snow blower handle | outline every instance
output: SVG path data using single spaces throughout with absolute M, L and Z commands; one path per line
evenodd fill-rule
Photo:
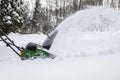
M 15 45 L 14 41 L 9 38 L 4 31 L 0 28 L 0 30 L 2 33 L 6 38 L 6 39 L 10 41 L 10 43 L 9 44 L 14 46 L 20 51 L 21 51 L 25 48 L 22 47 L 22 48 Z M 7 43 L 8 43 L 8 42 L 7 41 Z
M 5 39 L 0 35 L 1 40 L 5 43 L 7 47 L 9 47 L 19 56 L 21 55 L 11 46 L 13 46 L 19 50 L 21 52 L 25 49 L 23 47 L 19 47 L 16 45 L 15 45 L 14 41 L 11 40 L 1 28 L 0 27 L 0 32 L 7 38 Z M 5 41 L 8 40 L 10 42 Z
M 5 43 L 7 47 L 9 47 L 19 56 L 20 56 L 16 50 L 7 42 L 5 42 L 7 41 L 3 39 L 5 38 L 2 38 L 1 34 L 0 36 L 1 40 Z

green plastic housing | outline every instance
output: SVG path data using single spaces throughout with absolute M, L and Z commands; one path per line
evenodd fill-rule
M 21 52 L 21 56 L 20 56 L 22 60 L 34 59 L 39 58 L 43 59 L 44 58 L 49 58 L 54 59 L 55 57 L 56 56 L 52 54 L 47 51 L 46 49 L 42 48 L 42 46 L 38 45 L 37 46 L 36 51 L 32 51 L 32 50 L 25 49 Z

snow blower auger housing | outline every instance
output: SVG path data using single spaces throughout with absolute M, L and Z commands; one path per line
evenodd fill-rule
M 4 35 L 4 39 L 3 36 L 0 35 L 1 41 L 3 41 L 6 45 L 6 46 L 10 48 L 23 60 L 27 60 L 39 58 L 43 59 L 44 58 L 49 58 L 54 59 L 55 57 L 56 56 L 50 53 L 40 45 L 33 43 L 28 43 L 26 47 L 25 48 L 17 46 L 14 42 L 14 41 L 11 40 L 4 32 L 0 27 L 0 32 Z
M 22 52 L 21 50 L 20 56 L 22 60 L 32 59 L 41 58 L 41 59 L 48 58 L 54 59 L 56 57 L 52 54 L 50 53 L 45 49 L 41 47 L 43 46 L 33 43 L 28 43 L 28 44 L 24 50 Z

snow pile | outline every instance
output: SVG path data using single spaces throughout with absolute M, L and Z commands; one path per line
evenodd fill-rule
M 97 7 L 97 8 L 90 9 L 86 10 L 80 11 L 68 18 L 58 26 L 58 33 L 51 48 L 51 52 L 57 54 L 57 55 L 68 56 L 82 56 L 104 54 L 104 55 L 118 53 L 120 52 L 120 45 L 117 43 L 120 43 L 120 31 L 119 33 L 120 27 L 119 28 L 116 26 L 115 25 L 119 24 L 120 18 L 120 13 L 110 8 Z

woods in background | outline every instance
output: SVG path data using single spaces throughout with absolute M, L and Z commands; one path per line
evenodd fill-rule
M 60 23 L 64 20 L 64 19 L 77 11 L 87 8 L 89 6 L 107 6 L 119 9 L 120 5 L 120 1 L 118 0 L 44 0 L 45 5 L 44 3 L 43 5 L 43 0 L 35 0 L 34 5 L 34 6 L 31 10 L 30 7 L 31 6 L 29 2 L 30 1 L 24 2 L 24 0 L 1 0 L 0 5 L 0 27 L 7 33 L 12 32 L 29 33 L 38 33 L 38 32 L 46 34 L 45 33 L 49 30 L 54 28 Z

